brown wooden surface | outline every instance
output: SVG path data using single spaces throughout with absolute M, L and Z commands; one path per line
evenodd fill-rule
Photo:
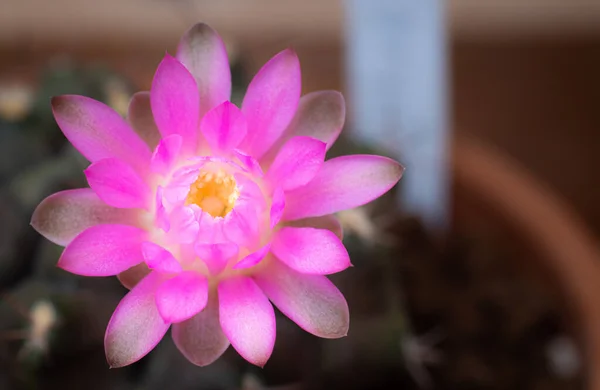
M 454 119 L 456 131 L 463 135 L 480 137 L 514 157 L 534 174 L 547 183 L 573 204 L 596 232 L 600 232 L 600 178 L 598 172 L 600 162 L 600 41 L 522 42 L 516 45 L 506 42 L 455 45 L 453 53 Z

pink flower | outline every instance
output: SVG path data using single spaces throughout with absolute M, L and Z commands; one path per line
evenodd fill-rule
M 365 155 L 346 156 L 324 161 L 325 153 L 340 134 L 345 112 L 343 97 L 334 91 L 313 92 L 300 98 L 301 81 L 299 61 L 293 50 L 284 50 L 271 59 L 255 76 L 240 108 L 229 102 L 231 81 L 226 49 L 216 32 L 202 23 L 189 30 L 181 40 L 176 58 L 167 55 L 157 69 L 150 93 L 138 93 L 132 98 L 127 122 L 106 105 L 83 96 L 60 96 L 51 100 L 55 118 L 66 137 L 92 164 L 85 171 L 90 188 L 62 191 L 43 200 L 34 213 L 31 224 L 49 240 L 66 247 L 57 266 L 75 274 L 87 276 L 117 276 L 131 291 L 121 300 L 106 329 L 105 346 L 108 362 L 113 368 L 131 364 L 146 355 L 162 338 L 172 324 L 173 342 L 190 361 L 201 366 L 214 362 L 230 344 L 248 361 L 262 367 L 271 355 L 275 339 L 275 315 L 271 302 L 303 329 L 319 337 L 336 338 L 347 335 L 349 316 L 346 300 L 325 275 L 339 272 L 350 266 L 349 256 L 341 241 L 341 228 L 333 213 L 367 203 L 391 189 L 403 174 L 401 165 L 385 157 Z

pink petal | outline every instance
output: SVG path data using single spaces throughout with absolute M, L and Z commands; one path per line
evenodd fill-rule
M 224 236 L 223 232 L 223 228 L 224 222 L 222 218 L 213 218 L 210 214 L 200 210 L 199 225 L 198 236 L 197 234 L 196 242 L 199 244 L 212 244 L 221 243 L 227 241 Z
M 354 155 L 335 158 L 325 162 L 313 180 L 305 186 L 286 193 L 286 209 L 284 215 L 284 220 L 291 220 L 326 215 L 363 205 L 382 195 L 393 187 L 403 174 L 403 167 L 395 161 L 385 157 L 369 155 Z
M 187 359 L 194 364 L 200 366 L 205 366 L 214 362 L 223 354 L 230 344 L 223 332 L 219 321 L 218 302 L 215 293 L 209 298 L 206 308 L 190 319 L 172 326 L 172 336 L 176 346 Z
M 281 187 L 277 187 L 273 192 L 272 201 L 270 212 L 270 225 L 272 229 L 278 224 L 281 219 L 285 208 L 285 196 L 284 192 Z
M 181 265 L 169 251 L 154 243 L 148 241 L 141 244 L 141 249 L 143 257 L 149 269 L 165 273 L 178 273 L 182 271 Z
M 156 292 L 156 301 L 159 312 L 165 322 L 174 323 L 180 322 L 188 319 L 199 313 L 206 306 L 208 295 L 208 283 L 206 278 L 194 271 L 185 271 L 166 281 L 160 286 Z
M 240 193 L 239 197 L 236 203 L 236 205 L 242 204 L 246 205 L 250 205 L 255 208 L 259 212 L 266 209 L 266 203 L 265 196 L 262 190 L 258 185 L 255 180 L 251 179 L 247 175 L 236 173 L 234 177 L 237 183 Z
M 228 240 L 236 243 L 241 246 L 251 246 L 259 239 L 259 220 L 255 209 L 251 203 L 246 205 L 237 205 L 230 213 L 225 220 L 223 231 Z
M 169 222 L 170 222 L 169 237 L 179 243 L 188 244 L 193 242 L 197 237 L 199 230 L 199 223 L 196 218 L 195 213 L 192 207 L 184 206 L 179 206 L 174 208 L 170 215 Z
M 134 363 L 146 355 L 157 345 L 169 328 L 170 324 L 164 322 L 157 309 L 155 299 L 155 292 L 163 280 L 159 274 L 153 272 L 147 276 L 122 299 L 112 316 L 107 327 L 104 342 L 107 360 L 111 368 L 122 367 Z
M 51 241 L 59 245 L 64 246 L 71 242 L 76 236 L 89 227 L 101 224 L 137 224 L 138 218 L 138 210 L 120 209 L 109 206 L 100 200 L 93 190 L 86 188 L 58 192 L 44 199 L 36 208 L 31 219 L 31 224 L 35 230 Z
M 266 177 L 269 182 L 273 185 L 280 186 L 285 191 L 292 190 L 306 184 L 313 179 L 323 164 L 325 156 L 325 143 L 310 137 L 302 137 L 298 136 L 290 139 L 281 149 L 270 167 Z
M 141 139 L 153 150 L 158 144 L 161 138 L 161 136 L 155 123 L 150 104 L 150 93 L 146 91 L 135 93 L 132 97 L 128 109 L 127 120 L 131 126 Z
M 314 274 L 330 274 L 342 271 L 351 265 L 348 253 L 341 241 L 334 233 L 328 230 L 305 227 L 306 228 L 284 227 L 275 234 L 272 243 L 272 251 L 274 255 L 291 268 L 301 273 Z
M 139 175 L 127 164 L 117 159 L 110 158 L 101 160 L 91 164 L 84 172 L 90 186 L 102 201 L 111 206 L 121 208 L 147 208 L 150 190 Z
M 169 232 L 170 228 L 170 224 L 169 217 L 163 202 L 163 188 L 159 185 L 156 190 L 155 203 L 156 201 L 155 208 L 156 206 L 155 217 L 155 222 L 157 226 L 165 232 Z
M 195 246 L 195 253 L 206 265 L 212 275 L 216 275 L 223 271 L 230 259 L 238 255 L 239 249 L 238 245 L 231 243 L 218 243 L 216 244 L 199 244 Z
M 199 119 L 199 96 L 194 78 L 180 62 L 167 54 L 159 65 L 153 80 L 150 94 L 152 111 L 159 130 L 164 138 L 172 134 L 181 135 L 184 148 L 188 152 L 196 150 Z
M 250 254 L 246 256 L 234 265 L 233 269 L 243 269 L 252 267 L 256 265 L 263 260 L 263 259 L 269 252 L 272 244 L 268 243 L 257 251 Z
M 148 275 L 151 271 L 146 264 L 142 262 L 122 272 L 117 275 L 117 279 L 121 282 L 122 285 L 128 289 L 132 289 L 144 278 Z
M 141 243 L 145 238 L 146 232 L 138 228 L 130 226 L 104 224 L 106 225 L 97 225 L 89 228 L 79 235 L 66 247 L 59 260 L 58 266 L 66 271 L 83 276 L 109 276 L 116 275 L 142 262 Z
M 201 122 L 201 130 L 213 154 L 220 154 L 233 151 L 246 136 L 247 126 L 245 118 L 241 111 L 232 102 L 226 101 L 206 113 Z
M 241 163 L 244 168 L 252 175 L 255 177 L 263 177 L 263 172 L 261 167 L 257 160 L 250 156 L 236 149 L 234 152 L 235 155 Z
M 313 217 L 291 221 L 285 222 L 285 226 L 300 227 L 311 227 L 319 229 L 326 229 L 331 231 L 341 240 L 343 237 L 343 230 L 341 225 L 337 218 L 333 215 L 327 215 L 319 217 Z
M 148 147 L 135 133 L 122 117 L 111 108 L 102 103 L 86 97 L 73 95 L 64 95 L 52 98 L 52 107 L 55 119 L 68 140 L 91 162 L 107 158 L 117 158 L 129 164 L 141 172 L 145 172 L 150 156 L 150 151 Z
M 276 155 L 279 149 L 291 138 L 295 136 L 306 136 L 314 138 L 326 143 L 327 150 L 331 147 L 338 137 L 343 127 L 345 119 L 345 103 L 342 94 L 336 91 L 315 91 L 307 94 L 301 97 L 297 111 L 292 121 L 284 133 L 277 141 L 261 161 L 269 165 Z
M 153 154 L 151 159 L 150 168 L 152 172 L 158 173 L 163 175 L 167 174 L 177 160 L 182 144 L 182 137 L 176 134 L 173 134 L 161 140 Z
M 200 110 L 199 115 L 201 116 L 222 102 L 229 100 L 231 92 L 231 76 L 227 53 L 222 40 L 215 30 L 205 24 L 199 23 L 188 30 L 181 40 L 178 48 L 177 59 L 182 62 L 194 77 L 199 91 L 200 99 Z
M 301 77 L 299 59 L 294 51 L 288 49 L 279 53 L 264 65 L 251 82 L 244 98 L 242 108 L 248 123 L 248 134 L 242 145 L 241 149 L 258 159 L 274 144 L 291 121 L 297 109 L 301 88 Z
M 324 275 L 309 275 L 296 272 L 279 262 L 273 261 L 259 274 L 255 276 L 255 280 L 263 291 L 280 311 L 306 331 L 319 337 L 328 338 L 339 338 L 347 335 L 349 323 L 349 315 L 348 306 L 342 294 Z
M 225 334 L 233 346 L 241 356 L 251 363 L 261 367 L 265 364 L 271 355 L 275 340 L 275 317 L 273 308 L 264 294 L 251 278 L 244 277 L 238 277 L 220 282 L 218 289 L 220 316 L 220 323 Z

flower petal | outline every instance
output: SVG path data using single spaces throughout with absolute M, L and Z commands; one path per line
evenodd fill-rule
M 301 90 L 301 81 L 300 66 L 297 54 L 292 50 L 288 49 L 279 53 L 264 65 L 251 82 L 244 98 L 242 108 L 248 123 L 248 134 L 242 145 L 241 149 L 254 157 L 258 159 L 275 143 L 292 119 L 297 108 Z
M 340 292 L 327 277 L 320 275 L 310 275 L 298 273 L 277 261 L 273 261 L 254 278 L 263 291 L 279 310 L 306 331 L 322 338 L 339 338 L 347 335 L 349 323 L 349 315 L 348 306 L 343 296 Z
M 313 179 L 323 164 L 326 150 L 323 142 L 310 137 L 298 136 L 290 139 L 280 150 L 267 173 L 266 179 L 273 185 L 279 186 L 285 191 L 289 191 L 307 184 L 311 180 Z
M 151 272 L 146 263 L 142 262 L 118 274 L 117 278 L 125 288 L 132 290 L 137 284 Z
M 199 222 L 198 222 L 193 208 L 186 206 L 176 206 L 173 210 L 170 215 L 169 221 L 170 227 L 168 234 L 173 241 L 185 244 L 192 243 L 197 237 L 199 230 Z
M 164 191 L 162 186 L 157 186 L 156 190 L 155 203 L 155 217 L 154 219 L 157 226 L 165 232 L 169 232 L 170 228 L 170 224 L 169 217 L 163 202 L 163 191 Z
M 194 78 L 184 66 L 174 58 L 167 54 L 159 65 L 153 80 L 150 95 L 152 111 L 159 130 L 163 138 L 175 133 L 181 136 L 185 151 L 196 151 L 199 119 L 199 96 Z
M 252 279 L 245 277 L 238 277 L 225 280 L 220 283 L 218 288 L 220 317 L 220 322 L 223 330 L 234 348 L 249 362 L 262 367 L 270 357 L 274 346 L 275 338 L 275 317 L 273 307 L 260 289 Z
M 190 318 L 197 314 L 206 306 L 208 295 L 208 284 L 207 279 L 200 274 L 194 271 L 185 271 L 166 281 L 160 286 L 156 292 L 156 301 L 159 313 L 166 322 L 173 323 L 181 322 Z
M 184 322 L 173 324 L 172 329 L 172 336 L 175 344 L 182 354 L 192 363 L 199 366 L 205 366 L 214 362 L 223 354 L 230 344 L 229 341 L 223 332 L 219 320 L 218 301 L 215 293 L 209 298 L 207 305 L 204 310 Z
M 300 227 L 311 227 L 319 229 L 326 229 L 331 231 L 341 240 L 343 237 L 343 230 L 341 224 L 337 218 L 333 215 L 327 215 L 319 217 L 312 217 L 291 221 L 285 222 L 285 226 Z
M 272 243 L 272 251 L 274 255 L 291 268 L 302 273 L 323 275 L 339 272 L 347 268 L 351 265 L 348 253 L 341 241 L 333 232 L 323 229 L 318 229 L 306 227 L 302 228 L 290 227 L 284 227 L 275 234 Z
M 227 53 L 222 40 L 215 30 L 205 24 L 199 23 L 186 32 L 179 44 L 177 58 L 188 69 L 195 79 L 200 95 L 200 110 L 199 115 L 201 116 L 222 102 L 229 100 L 231 93 L 231 75 Z
M 213 154 L 221 154 L 225 152 L 232 152 L 240 143 L 246 135 L 247 129 L 247 124 L 244 115 L 232 102 L 226 101 L 206 113 L 201 122 L 201 130 Z
M 237 244 L 231 243 L 218 243 L 216 244 L 199 244 L 195 246 L 195 252 L 200 259 L 205 263 L 212 275 L 216 275 L 223 271 L 229 260 L 238 255 L 239 248 Z
M 234 154 L 238 159 L 246 170 L 255 177 L 262 177 L 263 173 L 262 169 L 258 161 L 251 156 L 244 153 L 237 149 L 234 150 Z
M 165 273 L 178 273 L 182 271 L 181 265 L 169 251 L 154 243 L 148 241 L 141 243 L 141 249 L 143 257 L 149 269 Z
M 100 102 L 83 96 L 69 95 L 64 95 L 52 98 L 52 109 L 56 121 L 68 140 L 91 162 L 107 158 L 117 158 L 129 164 L 141 172 L 145 170 L 150 158 L 150 150 L 143 140 L 139 138 L 123 118 L 111 108 Z
M 170 324 L 164 322 L 158 311 L 155 301 L 155 292 L 163 280 L 158 273 L 152 272 L 133 288 L 120 302 L 112 316 L 107 327 L 104 343 L 107 360 L 111 368 L 122 367 L 134 363 L 146 355 L 157 345 L 169 328 Z
M 215 244 L 229 241 L 225 238 L 223 230 L 224 222 L 220 217 L 216 218 L 201 209 L 198 214 L 199 222 L 198 233 L 195 242 L 200 245 L 203 244 Z
M 161 138 L 161 136 L 154 120 L 150 103 L 150 93 L 146 91 L 135 93 L 132 97 L 128 109 L 127 120 L 131 126 L 138 135 L 150 148 L 152 151 L 157 146 Z
M 164 175 L 168 173 L 170 169 L 176 161 L 182 145 L 182 137 L 177 134 L 173 134 L 161 140 L 154 152 L 150 164 L 150 171 Z
M 119 208 L 146 208 L 148 205 L 148 198 L 150 194 L 150 190 L 139 175 L 127 164 L 117 159 L 112 158 L 108 158 L 96 162 L 90 165 L 84 172 L 90 186 L 98 196 L 101 199 L 108 205 Z
M 328 90 L 329 91 L 318 91 L 309 93 L 301 97 L 299 103 L 297 111 L 292 121 L 284 133 L 277 141 L 261 161 L 267 165 L 274 159 L 279 149 L 291 138 L 295 136 L 306 136 L 314 138 L 326 143 L 327 150 L 332 146 L 338 137 L 343 127 L 345 119 L 345 102 L 343 96 L 340 92 Z
M 402 175 L 404 168 L 395 161 L 385 157 L 370 155 L 354 155 L 334 158 L 325 162 L 313 180 L 305 186 L 286 193 L 286 209 L 284 215 L 284 220 L 292 220 L 325 215 L 352 208 L 365 204 L 384 194 L 396 184 Z
M 137 210 L 115 208 L 107 205 L 89 188 L 83 188 L 58 192 L 45 198 L 36 208 L 31 219 L 31 223 L 35 230 L 54 243 L 64 246 L 71 242 L 76 236 L 89 227 L 101 224 L 127 224 L 136 225 L 138 217 Z
M 274 228 L 280 221 L 284 211 L 285 207 L 285 196 L 284 192 L 281 187 L 277 187 L 273 193 L 271 206 L 270 213 L 270 222 L 271 228 Z
M 228 215 L 224 222 L 223 232 L 228 240 L 237 243 L 241 246 L 253 246 L 259 238 L 259 219 L 257 215 L 257 210 L 252 206 L 256 206 L 248 202 L 248 204 L 237 205 Z
M 236 269 L 243 269 L 252 267 L 261 262 L 264 257 L 269 253 L 271 246 L 270 242 L 257 251 L 250 254 L 246 256 L 237 263 L 231 268 Z
M 116 275 L 142 262 L 141 244 L 147 234 L 144 230 L 131 226 L 106 224 L 104 225 L 97 225 L 89 228 L 76 237 L 65 249 L 60 258 L 58 264 L 60 268 L 72 273 L 85 276 L 111 276 Z

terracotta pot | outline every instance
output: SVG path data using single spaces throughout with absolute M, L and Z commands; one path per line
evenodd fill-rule
M 544 272 L 551 274 L 564 301 L 567 314 L 573 318 L 574 330 L 582 346 L 587 389 L 600 389 L 600 249 L 595 238 L 572 208 L 515 162 L 495 149 L 478 141 L 459 137 L 455 142 L 453 150 L 453 167 L 456 184 L 484 201 L 501 224 L 514 231 L 543 262 Z

